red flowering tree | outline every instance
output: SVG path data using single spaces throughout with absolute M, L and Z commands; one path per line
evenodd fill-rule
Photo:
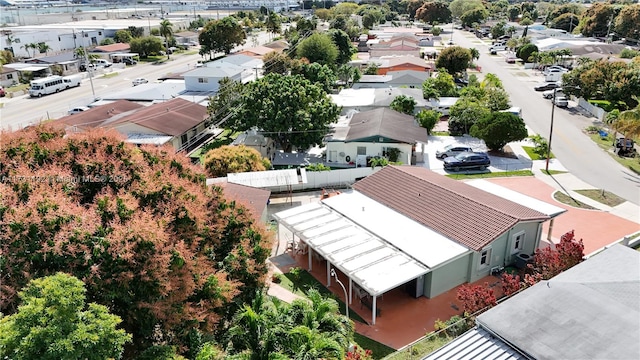
M 207 189 L 202 170 L 191 165 L 185 157 L 175 155 L 173 149 L 158 147 L 137 147 L 126 143 L 113 133 L 101 131 L 65 136 L 64 132 L 50 127 L 43 126 L 12 133 L 0 133 L 0 308 L 0 313 L 13 314 L 19 305 L 17 294 L 30 280 L 64 271 L 80 279 L 86 284 L 88 300 L 107 306 L 111 312 L 121 317 L 126 331 L 133 334 L 135 351 L 141 351 L 150 345 L 154 327 L 160 327 L 179 349 L 187 349 L 187 335 L 196 331 L 214 331 L 222 321 L 231 317 L 239 304 L 250 301 L 256 291 L 264 286 L 267 270 L 265 261 L 270 251 L 270 240 L 263 227 L 255 224 L 245 209 L 226 200 L 219 188 Z
M 533 271 L 534 275 L 539 274 L 542 280 L 547 280 L 568 269 L 574 266 L 583 260 L 584 254 L 584 246 L 582 240 L 576 241 L 573 229 L 562 236 L 559 243 L 555 245 L 555 248 L 549 247 L 536 250 L 533 263 L 529 266 Z
M 460 302 L 462 302 L 464 313 L 473 314 L 479 311 L 496 305 L 497 301 L 493 290 L 489 287 L 487 282 L 484 286 L 469 284 L 465 284 L 459 287 L 457 293 L 457 297 Z
M 509 296 L 515 293 L 521 289 L 521 283 L 519 275 L 514 275 L 507 273 L 503 273 L 501 279 L 502 289 L 504 296 Z

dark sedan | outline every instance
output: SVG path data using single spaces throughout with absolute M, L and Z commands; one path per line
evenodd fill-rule
M 553 90 L 553 89 L 561 87 L 561 85 L 560 83 L 552 82 L 546 82 L 548 83 L 541 84 L 534 87 L 535 90 L 538 91 L 542 91 Z
M 449 170 L 458 171 L 462 169 L 474 168 L 478 168 L 482 170 L 486 169 L 490 164 L 490 160 L 489 156 L 485 153 L 468 152 L 464 152 L 452 157 L 448 157 L 444 159 L 444 169 Z

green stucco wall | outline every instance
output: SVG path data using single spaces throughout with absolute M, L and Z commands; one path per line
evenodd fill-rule
M 433 270 L 425 276 L 425 288 L 424 295 L 430 298 L 434 297 L 455 287 L 468 281 L 467 275 L 470 253 L 464 256 L 451 262 Z

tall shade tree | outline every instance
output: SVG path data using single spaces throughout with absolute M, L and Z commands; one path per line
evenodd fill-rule
M 263 71 L 264 75 L 274 73 L 283 75 L 288 74 L 291 69 L 292 65 L 292 59 L 285 54 L 277 51 L 273 51 L 268 53 L 263 56 Z
M 585 36 L 595 36 L 604 37 L 608 36 L 609 25 L 611 20 L 615 20 L 616 10 L 614 6 L 608 3 L 600 2 L 596 2 L 585 11 L 579 25 L 579 32 Z
M 432 24 L 439 23 L 447 23 L 451 22 L 452 18 L 451 12 L 447 4 L 437 1 L 433 1 L 424 3 L 416 12 L 415 18 L 424 22 Z
M 475 24 L 481 24 L 487 19 L 488 15 L 488 11 L 483 7 L 479 7 L 468 11 L 461 15 L 460 19 L 463 26 L 471 27 Z
M 0 151 L 0 178 L 12 180 L 0 182 L 0 312 L 14 314 L 18 303 L 17 292 L 31 279 L 64 271 L 85 281 L 88 298 L 100 304 L 107 304 L 113 313 L 123 318 L 123 328 L 133 335 L 133 343 L 126 357 L 131 358 L 151 345 L 154 328 L 166 335 L 173 334 L 168 344 L 189 351 L 188 333 L 220 331 L 239 306 L 254 296 L 256 290 L 263 288 L 267 272 L 266 260 L 270 253 L 271 239 L 262 225 L 256 224 L 244 207 L 226 199 L 220 189 L 207 187 L 202 169 L 193 165 L 184 157 L 165 147 L 136 147 L 114 133 L 101 130 L 69 135 L 62 130 L 43 125 L 3 135 Z M 34 176 L 48 181 L 33 182 Z
M 321 64 L 325 64 L 333 67 L 338 57 L 338 49 L 329 35 L 321 33 L 315 33 L 310 36 L 298 44 L 297 52 L 297 56 L 301 58 L 306 58 L 310 62 L 316 62 Z
M 219 81 L 219 89 L 214 96 L 210 97 L 207 109 L 209 116 L 209 121 L 215 124 L 223 123 L 232 111 L 238 104 L 243 87 L 242 83 L 238 81 L 235 81 L 227 77 L 225 77 Z
M 214 20 L 207 22 L 199 35 L 199 43 L 210 52 L 223 52 L 228 55 L 234 47 L 245 43 L 246 38 L 246 34 L 242 27 L 234 17 L 229 16 L 219 20 Z
M 269 160 L 262 157 L 260 153 L 256 150 L 243 145 L 239 146 L 230 145 L 210 150 L 204 156 L 203 164 L 208 176 L 215 177 L 225 177 L 230 173 L 246 172 L 265 171 L 271 167 Z
M 344 86 L 348 88 L 352 87 L 354 83 L 358 82 L 362 78 L 362 74 L 358 68 L 347 64 L 344 64 L 339 66 L 336 72 L 337 77 L 341 81 Z
M 174 32 L 173 31 L 173 24 L 167 19 L 163 19 L 160 23 L 159 32 L 160 36 L 164 37 L 165 41 L 165 47 L 167 50 L 169 47 L 169 38 L 173 37 Z M 168 49 L 167 51 L 167 58 L 171 57 L 170 56 Z
M 353 45 L 352 41 L 347 33 L 341 30 L 337 29 L 331 29 L 326 33 L 330 36 L 338 51 L 338 54 L 336 58 L 336 62 L 338 66 L 349 62 L 354 54 L 357 53 L 357 49 Z
M 469 134 L 485 141 L 485 143 L 490 150 L 500 151 L 510 142 L 523 140 L 527 137 L 528 133 L 523 119 L 516 115 L 505 112 L 493 112 L 476 121 L 474 125 L 470 128 Z
M 451 14 L 454 18 L 461 18 L 463 14 L 467 13 L 467 12 L 475 9 L 480 8 L 484 9 L 484 5 L 482 1 L 478 0 L 455 0 L 450 3 L 449 7 Z
M 131 34 L 128 30 L 122 29 L 116 31 L 114 37 L 114 41 L 118 43 L 128 43 L 130 42 L 132 38 Z
M 635 4 L 629 5 L 623 7 L 620 11 L 614 22 L 615 26 L 615 31 L 619 36 L 633 39 L 637 41 L 640 36 L 640 4 Z
M 292 75 L 301 75 L 312 83 L 322 88 L 325 92 L 329 93 L 334 86 L 337 80 L 336 74 L 334 72 L 331 67 L 317 63 L 313 63 L 309 64 L 303 64 L 299 67 L 292 70 Z
M 436 61 L 436 67 L 439 69 L 444 69 L 451 75 L 455 76 L 463 72 L 468 68 L 471 61 L 471 53 L 468 49 L 457 46 L 451 46 L 453 47 L 448 47 L 442 50 Z
M 79 359 L 96 360 L 121 358 L 124 344 L 131 341 L 131 336 L 121 329 L 116 329 L 121 322 L 120 317 L 110 314 L 106 306 L 93 303 L 86 304 L 86 290 L 84 284 L 75 277 L 62 273 L 47 277 L 31 280 L 19 295 L 21 302 L 17 313 L 0 319 L 0 358 L 21 360 L 34 359 L 50 360 L 67 359 Z
M 235 130 L 243 131 L 256 127 L 263 131 L 276 142 L 279 147 L 288 153 L 294 149 L 305 150 L 312 146 L 321 144 L 329 129 L 329 125 L 337 120 L 340 110 L 322 89 L 300 75 L 290 76 L 285 76 L 272 73 L 254 82 L 247 84 L 247 89 L 243 94 L 240 101 L 241 105 L 225 125 Z
M 130 48 L 132 52 L 138 53 L 141 58 L 147 58 L 149 55 L 161 53 L 159 52 L 163 50 L 162 40 L 154 36 L 146 36 L 148 37 L 134 38 L 130 41 Z
M 279 34 L 281 31 L 281 21 L 280 17 L 276 12 L 272 11 L 270 11 L 265 21 L 265 25 L 267 30 L 270 34 Z
M 399 95 L 394 98 L 391 103 L 390 106 L 391 109 L 402 113 L 411 115 L 414 113 L 415 107 L 417 103 L 415 99 L 412 97 L 404 95 Z

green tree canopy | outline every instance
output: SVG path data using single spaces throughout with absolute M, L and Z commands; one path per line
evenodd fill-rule
M 243 85 L 240 81 L 235 81 L 227 77 L 225 77 L 219 81 L 219 89 L 214 96 L 209 98 L 207 109 L 211 122 L 215 123 L 219 123 L 225 120 L 225 119 L 239 103 L 240 96 L 243 90 Z
M 422 110 L 416 115 L 416 119 L 420 125 L 422 127 L 426 129 L 428 135 L 431 135 L 434 128 L 439 121 L 442 116 L 440 112 L 433 110 Z
M 484 9 L 484 5 L 482 1 L 478 0 L 455 0 L 450 3 L 449 8 L 453 17 L 456 18 L 461 18 L 463 14 L 467 13 L 469 11 L 479 8 Z
M 276 142 L 278 146 L 288 152 L 294 149 L 305 150 L 312 146 L 321 144 L 329 129 L 329 125 L 337 120 L 340 111 L 321 88 L 300 75 L 290 76 L 285 76 L 272 73 L 254 82 L 247 84 L 247 89 L 243 94 L 240 101 L 241 105 L 225 125 L 233 129 L 242 131 L 257 127 Z
M 127 29 L 127 30 L 131 36 L 131 37 L 135 38 L 139 38 L 144 36 L 144 29 L 143 27 L 129 26 Z
M 391 103 L 390 106 L 391 109 L 402 113 L 412 115 L 415 109 L 415 105 L 417 104 L 416 100 L 412 97 L 404 95 L 399 95 L 394 98 Z
M 246 38 L 246 34 L 241 26 L 234 17 L 229 16 L 219 20 L 214 20 L 207 22 L 199 35 L 199 42 L 209 52 L 222 52 L 228 55 L 234 47 L 245 43 Z
M 53 360 L 66 359 L 85 359 L 89 360 L 118 359 L 122 356 L 124 344 L 131 341 L 131 336 L 121 329 L 116 329 L 121 322 L 120 317 L 110 314 L 106 306 L 93 303 L 86 304 L 86 290 L 83 283 L 75 277 L 62 273 L 47 277 L 31 280 L 19 295 L 21 302 L 17 313 L 0 319 L 0 357 L 4 359 L 26 360 L 31 359 Z
M 322 65 L 318 63 L 313 63 L 309 64 L 303 64 L 298 68 L 291 72 L 293 76 L 297 74 L 301 75 L 312 83 L 317 85 L 323 89 L 328 94 L 334 86 L 337 80 L 337 77 L 332 68 L 326 65 Z
M 114 37 L 114 41 L 120 43 L 128 43 L 131 41 L 132 37 L 129 31 L 127 30 L 122 29 L 116 31 Z
M 468 68 L 471 61 L 471 53 L 468 49 L 457 46 L 451 46 L 453 47 L 448 47 L 442 50 L 436 61 L 436 67 L 439 69 L 444 69 L 450 74 L 455 76 L 456 75 L 463 72 Z
M 457 88 L 453 76 L 441 69 L 436 73 L 436 76 L 429 77 L 423 84 L 423 97 L 426 99 L 437 99 L 441 97 L 453 97 L 458 95 Z
M 264 286 L 272 239 L 241 205 L 228 201 L 218 188 L 207 188 L 202 168 L 191 164 L 189 160 L 164 147 L 136 147 L 112 132 L 98 130 L 70 135 L 61 130 L 43 125 L 3 135 L 1 156 L 0 178 L 11 178 L 12 182 L 0 182 L 0 253 L 12 255 L 1 257 L 0 270 L 3 276 L 0 312 L 13 314 L 18 304 L 17 292 L 33 278 L 50 275 L 63 270 L 85 281 L 88 298 L 100 304 L 108 304 L 111 311 L 122 318 L 124 328 L 133 335 L 134 342 L 129 351 L 140 352 L 150 346 L 155 327 L 160 333 L 169 334 L 168 343 L 186 351 L 190 345 L 188 335 L 193 331 L 212 332 L 221 328 L 237 309 L 237 303 L 245 302 Z M 33 182 L 34 176 L 51 180 Z
M 538 53 L 539 50 L 537 46 L 533 44 L 527 44 L 518 48 L 516 52 L 516 56 L 521 59 L 525 62 L 531 62 L 531 58 L 532 54 L 537 53 Z
M 348 63 L 352 58 L 353 54 L 357 53 L 357 49 L 353 45 L 352 41 L 347 33 L 341 30 L 335 29 L 331 29 L 326 33 L 330 36 L 338 51 L 338 54 L 336 58 L 336 62 L 337 66 Z
M 469 134 L 480 139 L 484 140 L 488 148 L 492 150 L 500 151 L 510 142 L 523 140 L 527 137 L 528 133 L 523 119 L 516 115 L 505 112 L 491 112 L 491 113 L 477 120 L 470 130 Z
M 464 13 L 460 18 L 461 21 L 464 26 L 472 27 L 474 23 L 479 24 L 483 23 L 488 17 L 488 11 L 483 7 L 478 7 L 480 8 L 475 8 Z
M 623 7 L 620 11 L 619 15 L 615 18 L 614 27 L 615 31 L 619 36 L 633 39 L 637 41 L 640 36 L 640 4 L 631 4 Z
M 439 1 L 425 2 L 416 12 L 415 18 L 424 22 L 432 24 L 439 23 L 447 23 L 451 22 L 452 18 L 451 12 L 447 4 Z
M 337 46 L 333 43 L 332 39 L 328 34 L 320 33 L 315 33 L 301 41 L 298 45 L 297 53 L 298 57 L 308 59 L 311 63 L 315 62 L 332 66 L 334 65 L 339 54 Z
M 482 102 L 475 99 L 465 98 L 460 99 L 450 108 L 449 127 L 449 131 L 452 136 L 460 136 L 469 133 L 469 130 L 477 120 L 486 116 L 490 111 Z
M 589 7 L 584 13 L 579 25 L 578 31 L 585 36 L 597 36 L 604 37 L 608 36 L 609 23 L 612 18 L 615 19 L 616 10 L 612 4 L 601 2 L 596 2 Z
M 161 39 L 154 36 L 146 36 L 148 37 L 136 38 L 132 38 L 130 42 L 130 48 L 131 52 L 138 53 L 141 58 L 146 58 L 151 55 L 159 54 L 163 49 L 163 45 Z

